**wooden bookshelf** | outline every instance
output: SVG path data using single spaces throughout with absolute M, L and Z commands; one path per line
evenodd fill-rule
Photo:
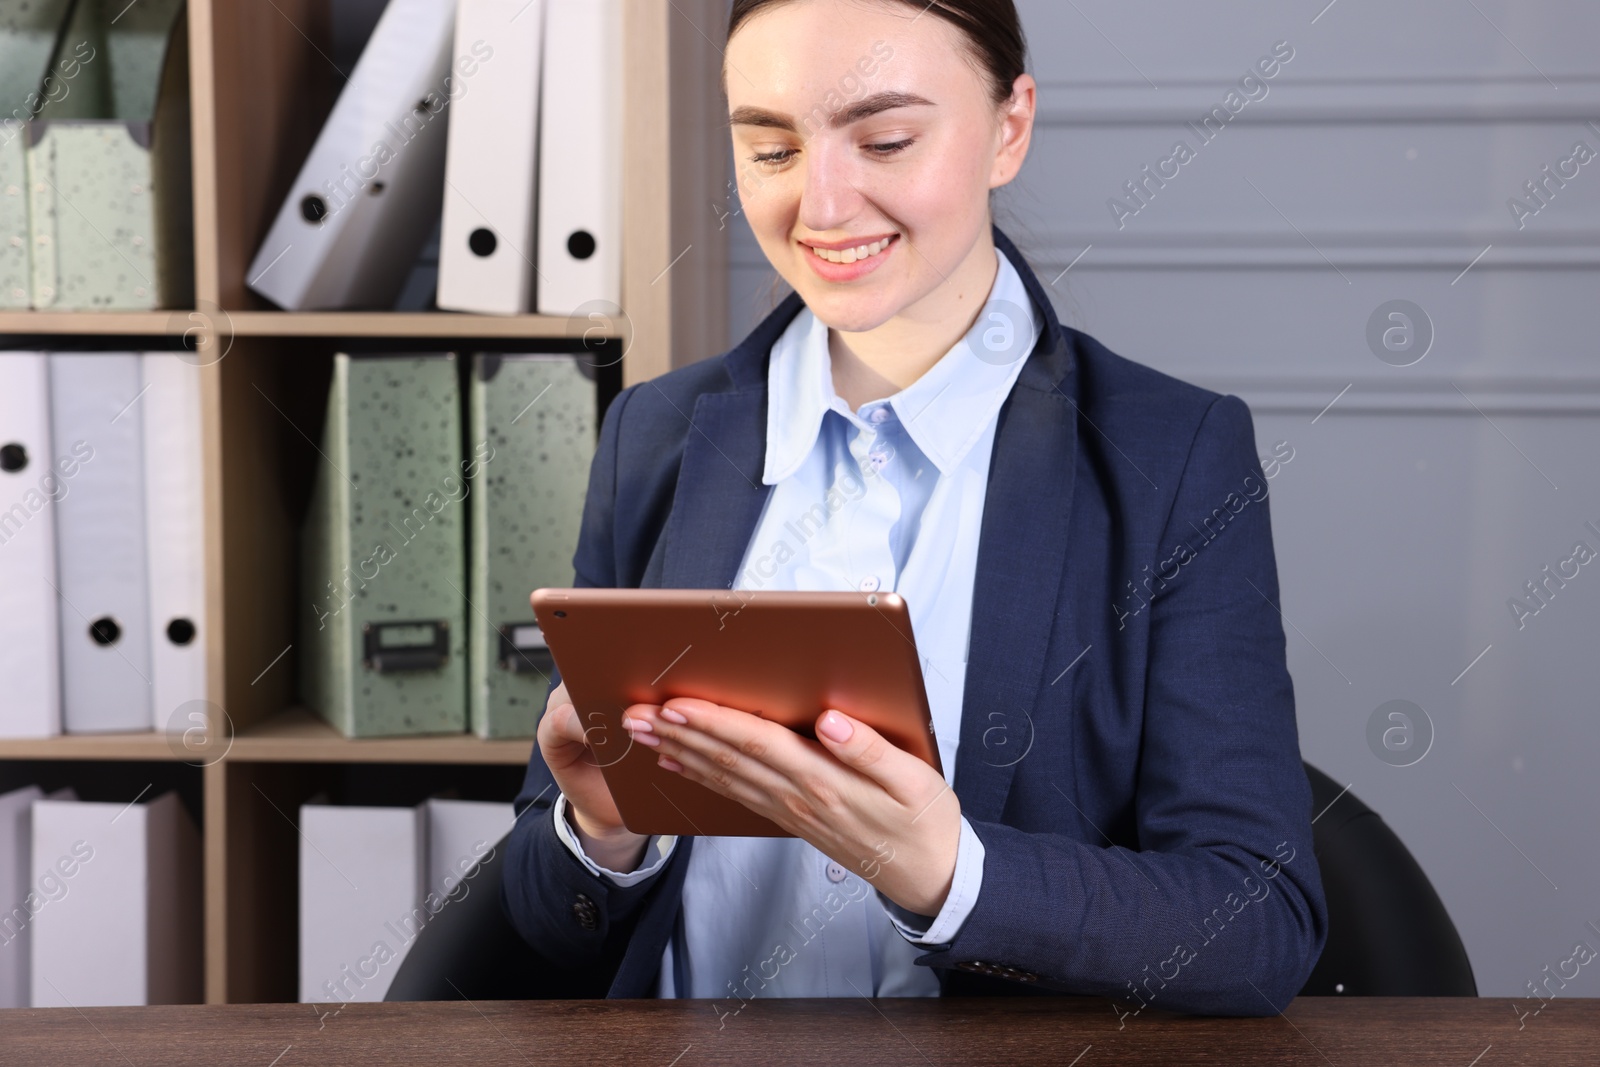
M 297 833 L 292 822 L 297 806 L 321 792 L 360 798 L 371 774 L 385 774 L 388 790 L 447 788 L 511 800 L 532 740 L 484 740 L 468 735 L 351 740 L 300 707 L 293 648 L 299 499 L 310 484 L 305 442 L 316 437 L 331 354 L 346 346 L 507 348 L 581 336 L 591 325 L 558 317 L 367 311 L 293 313 L 277 310 L 245 288 L 244 272 L 337 95 L 341 79 L 331 65 L 331 0 L 188 0 L 192 127 L 195 307 L 142 312 L 0 312 L 0 347 L 49 346 L 57 337 L 79 347 L 174 344 L 187 334 L 202 376 L 209 628 L 206 640 L 215 749 L 189 753 L 180 741 L 153 733 L 0 740 L 0 761 L 158 763 L 201 779 L 207 1003 L 295 1000 Z M 715 205 L 727 197 L 728 145 L 719 78 L 726 0 L 625 0 L 625 29 L 614 55 L 625 72 L 623 317 L 607 335 L 626 342 L 623 384 L 642 381 L 727 348 L 727 247 Z
M 197 326 L 214 331 L 221 337 L 435 338 L 460 339 L 520 339 L 583 338 L 593 327 L 560 317 L 533 315 L 505 316 L 476 315 L 447 312 L 328 312 L 234 311 L 182 309 L 169 311 L 83 313 L 65 312 L 0 312 L 0 335 L 74 335 L 144 337 L 180 337 Z M 619 336 L 619 330 L 600 330 L 599 337 Z
M 416 737 L 368 739 L 346 739 L 314 714 L 302 708 L 289 708 L 233 736 L 228 759 L 257 762 L 410 763 L 525 766 L 531 756 L 531 739 L 483 740 L 468 734 L 435 735 Z

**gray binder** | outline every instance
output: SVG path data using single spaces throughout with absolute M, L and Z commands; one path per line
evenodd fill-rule
M 52 454 L 79 457 L 81 464 L 66 493 L 55 503 L 62 666 L 63 722 L 66 732 L 148 731 L 152 720 L 151 661 L 147 567 L 140 359 L 135 353 L 57 353 L 50 354 Z
M 541 586 L 570 586 L 573 580 L 573 560 L 596 435 L 597 405 L 594 380 L 584 374 L 586 356 L 560 355 L 480 355 L 475 358 L 470 390 L 469 447 L 487 451 L 493 458 L 478 467 L 472 491 L 471 723 L 473 731 L 484 738 L 532 736 L 545 703 L 550 659 L 529 603 L 530 592 Z
M 455 732 L 465 730 L 464 538 L 467 489 L 461 451 L 461 422 L 457 362 L 452 354 L 354 356 L 337 354 L 310 513 L 303 533 L 301 617 L 302 693 L 312 708 L 348 737 Z

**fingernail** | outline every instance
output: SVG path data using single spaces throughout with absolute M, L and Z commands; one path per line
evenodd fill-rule
M 676 710 L 663 706 L 660 710 L 661 717 L 672 723 L 680 725 L 685 725 L 688 721 L 686 717 Z
M 658 765 L 662 768 L 670 772 L 679 773 L 683 772 L 683 766 L 675 760 L 665 756 L 660 756 L 658 759 Z
M 632 719 L 625 719 L 624 724 L 631 739 L 650 747 L 657 747 L 661 742 L 661 738 L 653 734 L 651 725 L 644 720 Z
M 847 719 L 838 713 L 830 710 L 822 718 L 818 726 L 818 731 L 828 739 L 837 743 L 843 743 L 849 741 L 853 734 L 853 726 Z

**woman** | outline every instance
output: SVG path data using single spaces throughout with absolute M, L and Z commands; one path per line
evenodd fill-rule
M 1294 997 L 1321 951 L 1327 928 L 1286 662 L 1265 488 L 1246 405 L 1129 362 L 1059 322 L 1038 279 L 990 217 L 989 191 L 1014 179 L 1028 151 L 1037 97 L 1011 0 L 734 0 L 724 69 L 742 207 L 767 258 L 795 291 L 735 350 L 625 390 L 605 416 L 575 560 L 577 585 L 688 588 L 895 589 L 909 602 L 947 779 L 836 710 L 818 717 L 816 743 L 753 716 L 695 699 L 627 709 L 631 738 L 656 750 L 661 766 L 734 798 L 794 833 L 794 839 L 646 839 L 623 828 L 563 686 L 551 692 L 508 848 L 504 903 L 515 925 L 573 995 L 712 997 L 724 1025 L 754 996 L 886 996 L 1054 991 L 1118 997 L 1121 1016 L 1146 1006 L 1221 1014 L 1272 1014 Z

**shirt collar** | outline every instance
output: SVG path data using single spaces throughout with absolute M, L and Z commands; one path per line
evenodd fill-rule
M 885 399 L 862 406 L 862 412 L 887 401 L 916 446 L 944 473 L 960 463 L 996 415 L 1036 343 L 1042 325 L 1019 273 L 1004 252 L 997 249 L 998 272 L 986 304 L 967 334 L 914 383 Z M 861 429 L 872 425 L 837 396 L 833 386 L 827 326 L 804 306 L 772 347 L 768 373 L 768 416 L 764 484 L 775 484 L 795 472 L 815 446 L 824 415 L 832 409 Z

